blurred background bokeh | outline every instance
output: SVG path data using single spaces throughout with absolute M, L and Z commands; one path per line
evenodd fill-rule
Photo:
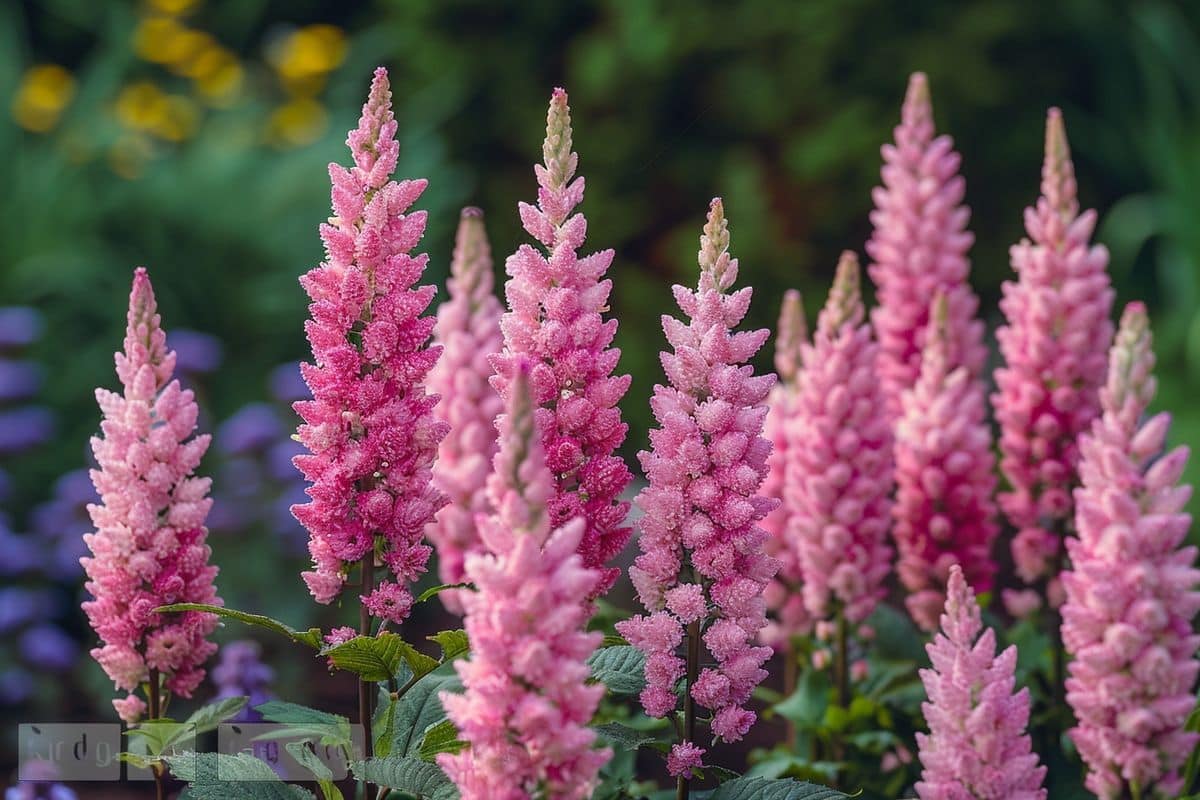
M 615 248 L 613 313 L 620 321 L 621 366 L 635 377 L 623 409 L 631 425 L 626 456 L 643 446 L 670 282 L 689 282 L 707 199 L 723 194 L 744 279 L 757 288 L 753 322 L 771 325 L 784 287 L 798 286 L 815 314 L 840 249 L 862 250 L 881 143 L 890 138 L 909 71 L 929 73 L 939 131 L 951 133 L 963 155 L 975 235 L 973 279 L 993 329 L 1000 283 L 1010 277 L 1007 248 L 1022 235 L 1021 212 L 1037 193 L 1045 107 L 1064 107 L 1084 204 L 1099 209 L 1120 303 L 1143 297 L 1151 307 L 1160 361 L 1160 406 L 1176 412 L 1175 440 L 1196 441 L 1200 410 L 1191 400 L 1200 384 L 1200 9 L 1195 4 L 1093 0 L 892 3 L 885 0 L 674 2 L 631 0 L 469 2 L 463 0 L 9 0 L 0 4 L 0 685 L 5 720 L 110 718 L 110 689 L 86 653 L 92 638 L 79 611 L 81 534 L 88 529 L 88 438 L 98 426 L 92 387 L 114 385 L 111 354 L 120 344 L 131 269 L 148 265 L 185 383 L 196 389 L 214 444 L 202 468 L 215 479 L 212 536 L 226 604 L 272 614 L 297 625 L 348 621 L 352 610 L 313 607 L 298 577 L 305 537 L 286 509 L 304 489 L 291 466 L 292 401 L 305 392 L 294 364 L 307 353 L 301 326 L 307 309 L 296 279 L 322 256 L 315 226 L 328 215 L 327 162 L 348 160 L 343 144 L 377 63 L 391 68 L 402 146 L 401 175 L 428 177 L 430 280 L 442 283 L 459 206 L 481 205 L 500 257 L 523 242 L 515 202 L 535 198 L 531 163 L 539 156 L 547 96 L 555 84 L 570 90 L 592 247 Z M 313 668 L 265 642 L 280 692 L 300 701 L 327 690 L 300 679 Z

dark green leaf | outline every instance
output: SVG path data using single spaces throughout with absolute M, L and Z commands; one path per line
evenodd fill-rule
M 468 744 L 458 738 L 458 731 L 452 720 L 446 719 L 434 724 L 425 730 L 418 751 L 418 757 L 424 761 L 434 761 L 437 754 L 444 753 L 458 753 Z
M 155 608 L 158 613 L 193 611 L 212 613 L 224 618 L 234 619 L 247 624 L 264 628 L 286 636 L 295 641 L 319 650 L 323 643 L 322 632 L 317 628 L 310 628 L 305 631 L 300 631 L 270 617 L 212 605 L 192 603 L 179 603 Z
M 254 707 L 267 721 L 278 723 L 287 727 L 281 731 L 260 735 L 259 739 L 270 739 L 289 738 L 295 736 L 306 736 L 314 738 L 322 744 L 337 746 L 347 746 L 351 744 L 351 730 L 349 721 L 346 717 L 283 701 L 273 700 Z
M 645 665 L 645 657 L 643 653 L 632 646 L 619 645 L 599 649 L 588 659 L 592 678 L 605 684 L 615 694 L 633 695 L 641 692 L 645 685 L 644 669 Z
M 210 783 L 225 782 L 254 782 L 259 781 L 279 783 L 280 779 L 269 764 L 246 753 L 229 754 L 219 753 L 186 753 L 169 756 L 165 758 L 174 776 L 182 781 Z
M 199 734 L 214 730 L 222 722 L 234 716 L 244 709 L 249 700 L 247 696 L 227 698 L 202 707 L 194 712 L 187 718 L 186 723 L 195 726 L 195 732 Z
M 774 707 L 774 711 L 784 718 L 795 723 L 801 730 L 814 730 L 820 726 L 828 708 L 832 691 L 832 684 L 828 672 L 824 670 L 807 669 L 802 674 L 794 692 Z
M 790 778 L 780 779 L 770 779 L 758 777 L 741 777 L 723 783 L 708 796 L 708 800 L 836 800 L 849 796 L 830 788 L 810 783 L 796 781 Z
M 429 728 L 447 719 L 438 695 L 440 691 L 456 691 L 461 685 L 455 673 L 439 671 L 423 678 L 411 687 L 397 703 L 395 715 L 394 733 L 390 748 L 391 756 L 419 758 L 419 749 L 422 736 Z
M 424 591 L 416 598 L 415 603 L 419 604 L 432 598 L 444 591 L 456 589 L 467 589 L 472 588 L 472 584 L 463 581 L 463 583 L 443 584 L 432 587 Z
M 650 744 L 663 741 L 652 733 L 638 730 L 620 723 L 611 722 L 595 726 L 594 729 L 600 738 L 615 750 L 626 750 L 633 751 Z
M 441 659 L 443 663 L 467 654 L 469 650 L 469 642 L 466 632 L 461 629 L 439 631 L 436 635 L 427 637 L 428 640 L 435 642 L 441 647 L 442 653 Z
M 399 756 L 393 756 L 386 758 L 377 758 L 351 764 L 354 775 L 361 780 L 410 794 L 419 800 L 452 800 L 458 797 L 457 790 L 441 769 L 434 764 L 414 758 Z

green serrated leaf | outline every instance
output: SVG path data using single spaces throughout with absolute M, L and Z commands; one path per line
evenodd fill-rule
M 186 723 L 195 726 L 195 733 L 200 734 L 216 729 L 219 724 L 234 716 L 244 709 L 248 702 L 249 698 L 245 696 L 227 698 L 204 706 L 194 712 L 187 718 Z
M 427 637 L 428 640 L 435 642 L 442 648 L 442 664 L 465 655 L 469 652 L 469 642 L 466 632 L 461 629 L 439 631 L 436 635 Z
M 588 660 L 592 678 L 605 684 L 613 693 L 628 695 L 638 694 L 645 687 L 645 657 L 643 653 L 632 646 L 619 645 L 598 649 Z
M 722 783 L 708 796 L 708 800 L 836 800 L 850 796 L 824 786 L 790 779 L 772 779 L 757 777 L 741 777 Z
M 422 592 L 415 600 L 416 604 L 422 603 L 447 590 L 472 588 L 472 584 L 467 582 L 461 582 L 463 583 L 443 584 L 432 587 Z
M 149 755 L 155 758 L 160 757 L 175 745 L 189 739 L 194 739 L 196 731 L 192 724 L 166 719 L 146 720 L 128 730 L 127 735 L 140 739 L 145 743 Z
M 425 730 L 418 751 L 418 757 L 424 761 L 434 761 L 437 754 L 444 753 L 457 753 L 466 747 L 467 743 L 459 739 L 457 728 L 451 720 L 446 719 L 432 725 Z
M 255 707 L 265 720 L 287 726 L 281 730 L 260 735 L 256 738 L 260 740 L 289 738 L 295 736 L 307 736 L 313 738 L 323 745 L 340 746 L 349 746 L 351 742 L 351 728 L 348 718 L 300 705 L 278 700 L 271 700 Z
M 617 722 L 611 722 L 594 726 L 594 730 L 603 741 L 612 746 L 614 750 L 621 750 L 634 751 L 644 746 L 662 742 L 660 738 L 649 732 L 641 731 Z
M 322 632 L 317 628 L 310 628 L 305 631 L 295 629 L 278 620 L 262 615 L 245 612 L 214 605 L 191 603 L 177 603 L 156 608 L 154 612 L 161 613 L 192 611 L 211 613 L 224 618 L 234 619 L 243 623 L 267 629 L 283 635 L 295 641 L 319 650 L 323 644 Z
M 400 670 L 402 664 L 406 663 L 405 652 L 406 644 L 398 634 L 386 632 L 376 636 L 358 636 L 345 642 L 325 648 L 320 655 L 327 656 L 334 667 L 357 674 L 363 681 L 385 681 L 392 680 Z
M 280 783 L 280 779 L 269 764 L 247 753 L 228 754 L 220 753 L 185 753 L 165 757 L 173 776 L 179 779 L 191 783 L 262 782 Z
M 301 766 L 308 770 L 314 775 L 321 790 L 325 800 L 344 800 L 342 793 L 334 783 L 332 770 L 315 753 L 308 742 L 299 741 L 285 743 L 285 748 Z
M 372 752 L 378 757 L 385 757 L 390 754 L 394 737 L 396 714 L 398 703 L 392 699 L 391 693 L 385 688 L 381 687 L 379 691 L 372 728 L 374 739 Z
M 620 646 L 628 646 L 629 642 L 623 637 L 617 634 L 604 634 L 601 644 L 601 648 L 606 648 Z
M 412 795 L 417 800 L 453 800 L 459 796 L 457 790 L 449 779 L 436 764 L 401 756 L 394 756 L 386 758 L 376 758 L 352 764 L 351 768 L 355 776 L 362 780 Z
M 439 697 L 440 691 L 454 691 L 462 686 L 454 672 L 439 672 L 420 679 L 397 703 L 393 738 L 390 748 L 391 757 L 409 757 L 419 759 L 419 750 L 423 733 L 447 718 Z

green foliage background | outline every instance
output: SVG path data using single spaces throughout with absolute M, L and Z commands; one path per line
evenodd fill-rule
M 208 331 L 224 341 L 228 358 L 200 399 L 216 421 L 267 393 L 265 375 L 275 364 L 304 357 L 305 301 L 296 279 L 322 256 L 315 226 L 328 215 L 327 162 L 348 160 L 342 141 L 355 120 L 375 64 L 391 68 L 402 141 L 401 175 L 428 177 L 430 279 L 442 283 L 459 206 L 483 206 L 499 261 L 527 238 L 519 227 L 515 203 L 536 196 L 531 166 L 539 154 L 548 92 L 558 84 L 570 90 L 592 248 L 615 248 L 613 313 L 620 321 L 621 366 L 635 377 L 623 407 L 631 426 L 626 456 L 643 447 L 661 337 L 657 317 L 670 309 L 670 283 L 692 281 L 697 239 L 709 197 L 724 196 L 743 281 L 757 287 L 751 322 L 771 326 L 784 288 L 800 287 L 811 315 L 819 306 L 841 249 L 863 250 L 882 143 L 890 138 L 909 72 L 929 73 L 939 130 L 952 134 L 963 155 L 975 235 L 973 278 L 990 327 L 997 325 L 999 285 L 1010 276 L 1007 248 L 1022 235 L 1021 212 L 1037 195 L 1045 109 L 1064 108 L 1084 205 L 1099 208 L 1120 304 L 1140 297 L 1150 305 L 1158 343 L 1161 406 L 1176 413 L 1175 441 L 1196 441 L 1200 410 L 1190 399 L 1200 385 L 1200 8 L 1185 2 L 1118 3 L 1107 0 L 931 2 L 747 0 L 743 2 L 386 0 L 323 3 L 312 0 L 217 0 L 191 5 L 180 18 L 190 29 L 205 31 L 237 60 L 243 83 L 230 101 L 209 109 L 186 77 L 139 57 L 132 42 L 139 25 L 172 2 L 31 0 L 0 5 L 0 305 L 33 304 L 47 316 L 47 333 L 32 354 L 49 367 L 43 400 L 60 415 L 57 441 L 20 462 L 14 516 L 47 497 L 55 475 L 86 463 L 86 441 L 98 422 L 91 388 L 113 383 L 111 352 L 120 344 L 131 267 L 150 267 L 167 327 Z M 131 128 L 116 102 L 124 87 L 142 80 L 195 102 L 196 119 L 179 142 Z M 283 80 L 271 53 L 297 31 L 317 23 L 335 26 L 346 38 L 336 64 L 296 87 Z M 73 76 L 74 91 L 47 131 L 27 131 L 14 116 L 30 66 L 59 63 Z M 291 138 L 274 131 L 276 114 L 301 96 L 314 117 Z M 272 559 L 265 543 L 243 543 L 251 571 Z M 304 602 L 297 580 L 286 597 Z

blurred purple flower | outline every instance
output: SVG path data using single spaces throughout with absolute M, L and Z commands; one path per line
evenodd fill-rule
M 50 600 L 45 592 L 23 587 L 7 587 L 0 590 L 0 634 L 5 634 L 23 625 L 38 616 L 40 608 Z
M 303 483 L 294 479 L 297 474 L 293 461 L 294 457 L 304 452 L 303 445 L 289 437 L 282 439 L 272 446 L 267 455 L 267 463 L 268 473 L 273 479 L 290 483 Z
M 14 533 L 8 525 L 6 520 L 0 514 L 0 552 L 3 556 L 0 560 L 0 576 L 10 577 L 22 574 L 40 567 L 42 553 L 37 541 L 32 537 Z
M 41 331 L 42 319 L 40 314 L 33 308 L 18 306 L 0 307 L 0 349 L 17 348 L 26 346 L 36 340 Z
M 40 760 L 26 762 L 19 770 L 27 777 L 5 791 L 4 800 L 78 800 L 77 793 L 56 781 L 59 775 L 58 768 L 51 762 Z
M 28 406 L 0 411 L 0 454 L 8 454 L 20 452 L 42 443 L 51 438 L 54 432 L 54 421 L 52 413 L 46 408 L 35 406 Z
M 278 439 L 285 432 L 277 409 L 265 403 L 252 403 L 243 407 L 219 426 L 215 437 L 217 450 L 227 455 L 238 455 L 263 449 Z
M 176 369 L 182 374 L 202 374 L 214 372 L 223 361 L 223 346 L 220 340 L 211 334 L 189 329 L 175 329 L 170 333 L 169 344 L 177 353 Z
M 77 642 L 57 627 L 50 624 L 42 624 L 24 631 L 19 640 L 19 648 L 24 660 L 34 668 L 55 671 L 65 671 L 74 665 L 79 652 Z
M 261 662 L 261 649 L 257 642 L 250 640 L 237 640 L 224 645 L 221 650 L 220 662 L 212 671 L 212 679 L 218 690 L 216 699 L 243 696 L 250 698 L 248 704 L 232 721 L 252 722 L 262 720 L 261 715 L 254 711 L 254 707 L 275 697 L 269 687 L 275 676 L 274 669 Z
M 311 399 L 311 392 L 303 379 L 297 362 L 287 362 L 277 367 L 271 372 L 270 379 L 271 392 L 276 400 L 290 405 L 293 401 Z
M 33 533 L 47 549 L 43 569 L 52 578 L 64 581 L 74 581 L 81 573 L 79 558 L 88 552 L 81 536 L 92 529 L 86 506 L 99 500 L 86 469 L 78 469 L 64 474 L 55 482 L 53 498 L 33 509 L 30 520 Z
M 23 703 L 33 694 L 35 687 L 34 679 L 27 670 L 14 666 L 0 671 L 0 705 L 14 706 Z
M 39 365 L 33 362 L 20 360 L 13 360 L 0 358 L 0 401 L 17 401 L 27 399 L 35 395 L 40 388 L 42 377 L 42 371 Z

